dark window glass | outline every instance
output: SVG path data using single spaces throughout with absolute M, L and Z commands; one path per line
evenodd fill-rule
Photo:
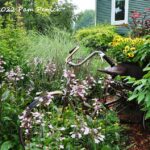
M 125 0 L 116 0 L 115 7 L 115 21 L 118 21 L 126 19 L 125 18 Z

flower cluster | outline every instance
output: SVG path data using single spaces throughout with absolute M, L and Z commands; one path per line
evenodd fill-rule
M 102 110 L 102 102 L 97 98 L 91 100 L 95 101 L 93 103 L 93 105 L 94 111 L 96 115 L 100 115 L 99 114 Z
M 96 81 L 95 80 L 92 76 L 88 76 L 88 78 L 87 76 L 85 80 L 83 80 L 83 85 L 84 85 L 88 88 L 90 89 L 96 85 Z
M 38 125 L 41 125 L 42 123 L 42 122 L 44 115 L 38 112 L 32 112 L 30 108 L 28 107 L 27 107 L 22 114 L 22 115 L 19 116 L 20 121 L 21 123 L 20 127 L 24 129 L 25 129 L 25 134 L 28 135 L 30 134 L 30 130 L 33 128 L 33 124 L 36 125 L 34 124 Z
M 150 8 L 144 8 L 146 9 L 142 12 L 134 11 L 131 12 L 131 17 L 130 15 L 132 22 L 130 24 L 131 32 L 132 30 L 132 35 L 135 37 L 140 37 L 146 35 L 148 35 L 150 32 L 150 17 L 149 19 L 150 13 Z
M 85 98 L 87 94 L 86 90 L 87 90 L 85 86 L 79 83 L 79 81 L 77 80 L 75 75 L 72 71 L 68 70 L 64 70 L 64 72 L 63 76 L 66 78 L 67 82 L 66 88 L 64 90 L 64 95 L 68 94 L 68 93 L 73 96 L 78 97 L 82 99 L 86 99 Z
M 141 17 L 142 15 L 142 14 L 136 11 L 134 11 L 132 12 L 130 17 L 133 19 L 137 19 Z
M 36 56 L 33 60 L 33 64 L 36 66 L 37 66 L 41 64 L 42 64 L 42 59 L 41 59 L 37 57 Z
M 36 124 L 41 124 L 42 123 L 42 119 L 44 116 L 44 115 L 38 112 L 33 112 L 31 113 L 33 118 L 33 122 Z
M 64 70 L 64 72 L 63 76 L 68 80 L 74 80 L 76 76 L 71 70 Z
M 50 105 L 50 103 L 51 103 L 53 98 L 54 98 L 51 94 L 50 92 L 47 92 L 43 94 L 42 92 L 37 92 L 36 95 L 38 96 L 33 99 L 38 100 L 36 101 L 40 102 L 41 105 L 46 106 Z
M 70 132 L 71 138 L 76 138 L 80 139 L 85 136 L 89 136 L 93 138 L 94 142 L 97 144 L 103 141 L 104 141 L 105 137 L 101 132 L 101 127 L 97 128 L 90 128 L 87 124 L 86 122 L 82 122 L 82 124 L 78 125 L 71 125 L 71 128 L 73 128 L 73 130 L 74 131 Z
M 37 124 L 37 125 L 41 124 L 42 126 L 42 119 L 44 116 L 44 115 L 38 112 L 32 112 L 32 110 L 35 106 L 39 106 L 39 103 L 44 106 L 46 106 L 50 105 L 50 104 L 52 101 L 53 97 L 50 92 L 46 92 L 45 94 L 42 94 L 42 92 L 35 93 L 37 94 L 37 97 L 35 97 L 35 101 L 34 102 L 30 104 L 30 106 L 26 108 L 26 109 L 19 118 L 21 123 L 21 126 L 20 127 L 25 129 L 25 134 L 28 135 L 30 134 L 30 129 L 32 128 L 32 124 Z
M 4 66 L 6 63 L 7 62 L 3 61 L 3 56 L 0 56 L 0 73 L 3 73 L 5 71 Z
M 52 63 L 48 62 L 48 63 L 45 67 L 44 73 L 49 76 L 53 76 L 55 74 L 56 70 L 56 65 Z
M 117 60 L 123 62 L 123 61 L 127 61 L 128 62 L 133 61 L 133 60 L 136 56 L 137 52 L 140 50 L 143 45 L 145 41 L 145 39 L 139 38 L 133 38 L 133 39 L 129 37 L 129 38 L 118 36 L 116 36 L 111 44 L 112 46 L 111 50 L 110 50 L 113 56 L 115 56 Z
M 30 110 L 27 106 L 26 110 L 23 111 L 22 115 L 19 116 L 19 118 L 21 123 L 20 127 L 25 129 L 25 134 L 28 135 L 30 134 L 30 130 L 32 127 L 32 122 L 31 124 L 32 119 L 32 115 Z
M 75 97 L 78 97 L 84 100 L 85 100 L 87 95 L 88 95 L 88 90 L 92 88 L 94 85 L 95 87 L 96 82 L 92 76 L 85 77 L 87 78 L 81 82 L 77 79 L 76 78 L 75 74 L 69 70 L 64 70 L 64 75 L 63 75 L 67 80 L 67 87 L 64 91 L 64 93 L 71 93 L 69 94 Z
M 12 69 L 8 72 L 6 72 L 7 79 L 11 82 L 17 82 L 24 79 L 25 74 L 23 73 L 21 68 L 18 66 L 14 69 Z

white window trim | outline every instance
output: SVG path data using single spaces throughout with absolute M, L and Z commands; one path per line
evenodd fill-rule
M 116 21 L 115 20 L 115 8 L 116 0 L 112 0 L 111 13 L 111 25 L 117 25 L 128 24 L 128 16 L 129 4 L 129 0 L 125 0 L 125 19 L 124 20 Z

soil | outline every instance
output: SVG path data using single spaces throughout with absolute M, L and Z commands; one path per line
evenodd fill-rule
M 119 119 L 122 126 L 125 127 L 126 131 L 125 132 L 125 136 L 127 136 L 126 150 L 150 150 L 150 129 L 148 129 L 148 127 L 150 128 L 150 121 L 147 122 L 149 122 L 149 126 L 147 125 L 145 129 L 144 130 L 143 123 L 143 112 L 141 112 L 139 107 L 136 103 L 126 102 L 122 105 L 119 105 L 119 109 L 117 110 Z M 115 97 L 107 97 L 106 102 L 109 102 L 114 101 Z M 110 107 L 113 108 L 113 107 L 114 106 Z M 128 107 L 125 107 L 126 106 Z
M 132 103 L 129 107 L 122 112 L 118 114 L 118 116 L 120 119 L 121 124 L 123 125 L 125 124 L 127 128 L 126 130 L 126 134 L 128 138 L 127 150 L 150 150 L 150 130 L 148 129 L 148 125 L 147 125 L 144 130 L 143 123 L 143 112 L 140 111 L 140 108 L 139 108 L 134 105 L 135 106 L 134 109 Z
M 149 133 L 148 129 L 144 129 L 142 125 L 140 124 L 128 124 L 125 126 L 129 129 L 127 129 L 127 133 L 129 141 L 129 143 L 128 150 L 150 150 L 150 131 Z

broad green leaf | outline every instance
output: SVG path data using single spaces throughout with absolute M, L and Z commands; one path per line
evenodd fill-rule
M 10 92 L 11 91 L 7 90 L 2 94 L 2 101 L 5 101 L 9 96 Z
M 146 113 L 145 120 L 150 118 L 150 110 Z
M 109 145 L 104 145 L 101 150 L 111 150 L 111 149 Z
M 2 118 L 4 119 L 2 120 L 7 121 L 11 121 L 12 119 L 10 117 L 6 116 Z
M 130 101 L 133 100 L 138 97 L 138 94 L 134 94 L 130 97 L 129 98 L 128 100 Z
M 13 147 L 13 145 L 11 141 L 7 141 L 5 142 L 1 145 L 1 149 L 0 150 L 8 150 Z
M 146 71 L 150 71 L 150 67 L 147 67 L 143 70 Z
M 150 93 L 147 93 L 146 96 L 145 100 L 147 107 L 150 107 Z
M 138 99 L 138 103 L 141 103 L 142 101 L 145 97 L 145 93 L 141 92 L 143 93 L 139 93 Z

